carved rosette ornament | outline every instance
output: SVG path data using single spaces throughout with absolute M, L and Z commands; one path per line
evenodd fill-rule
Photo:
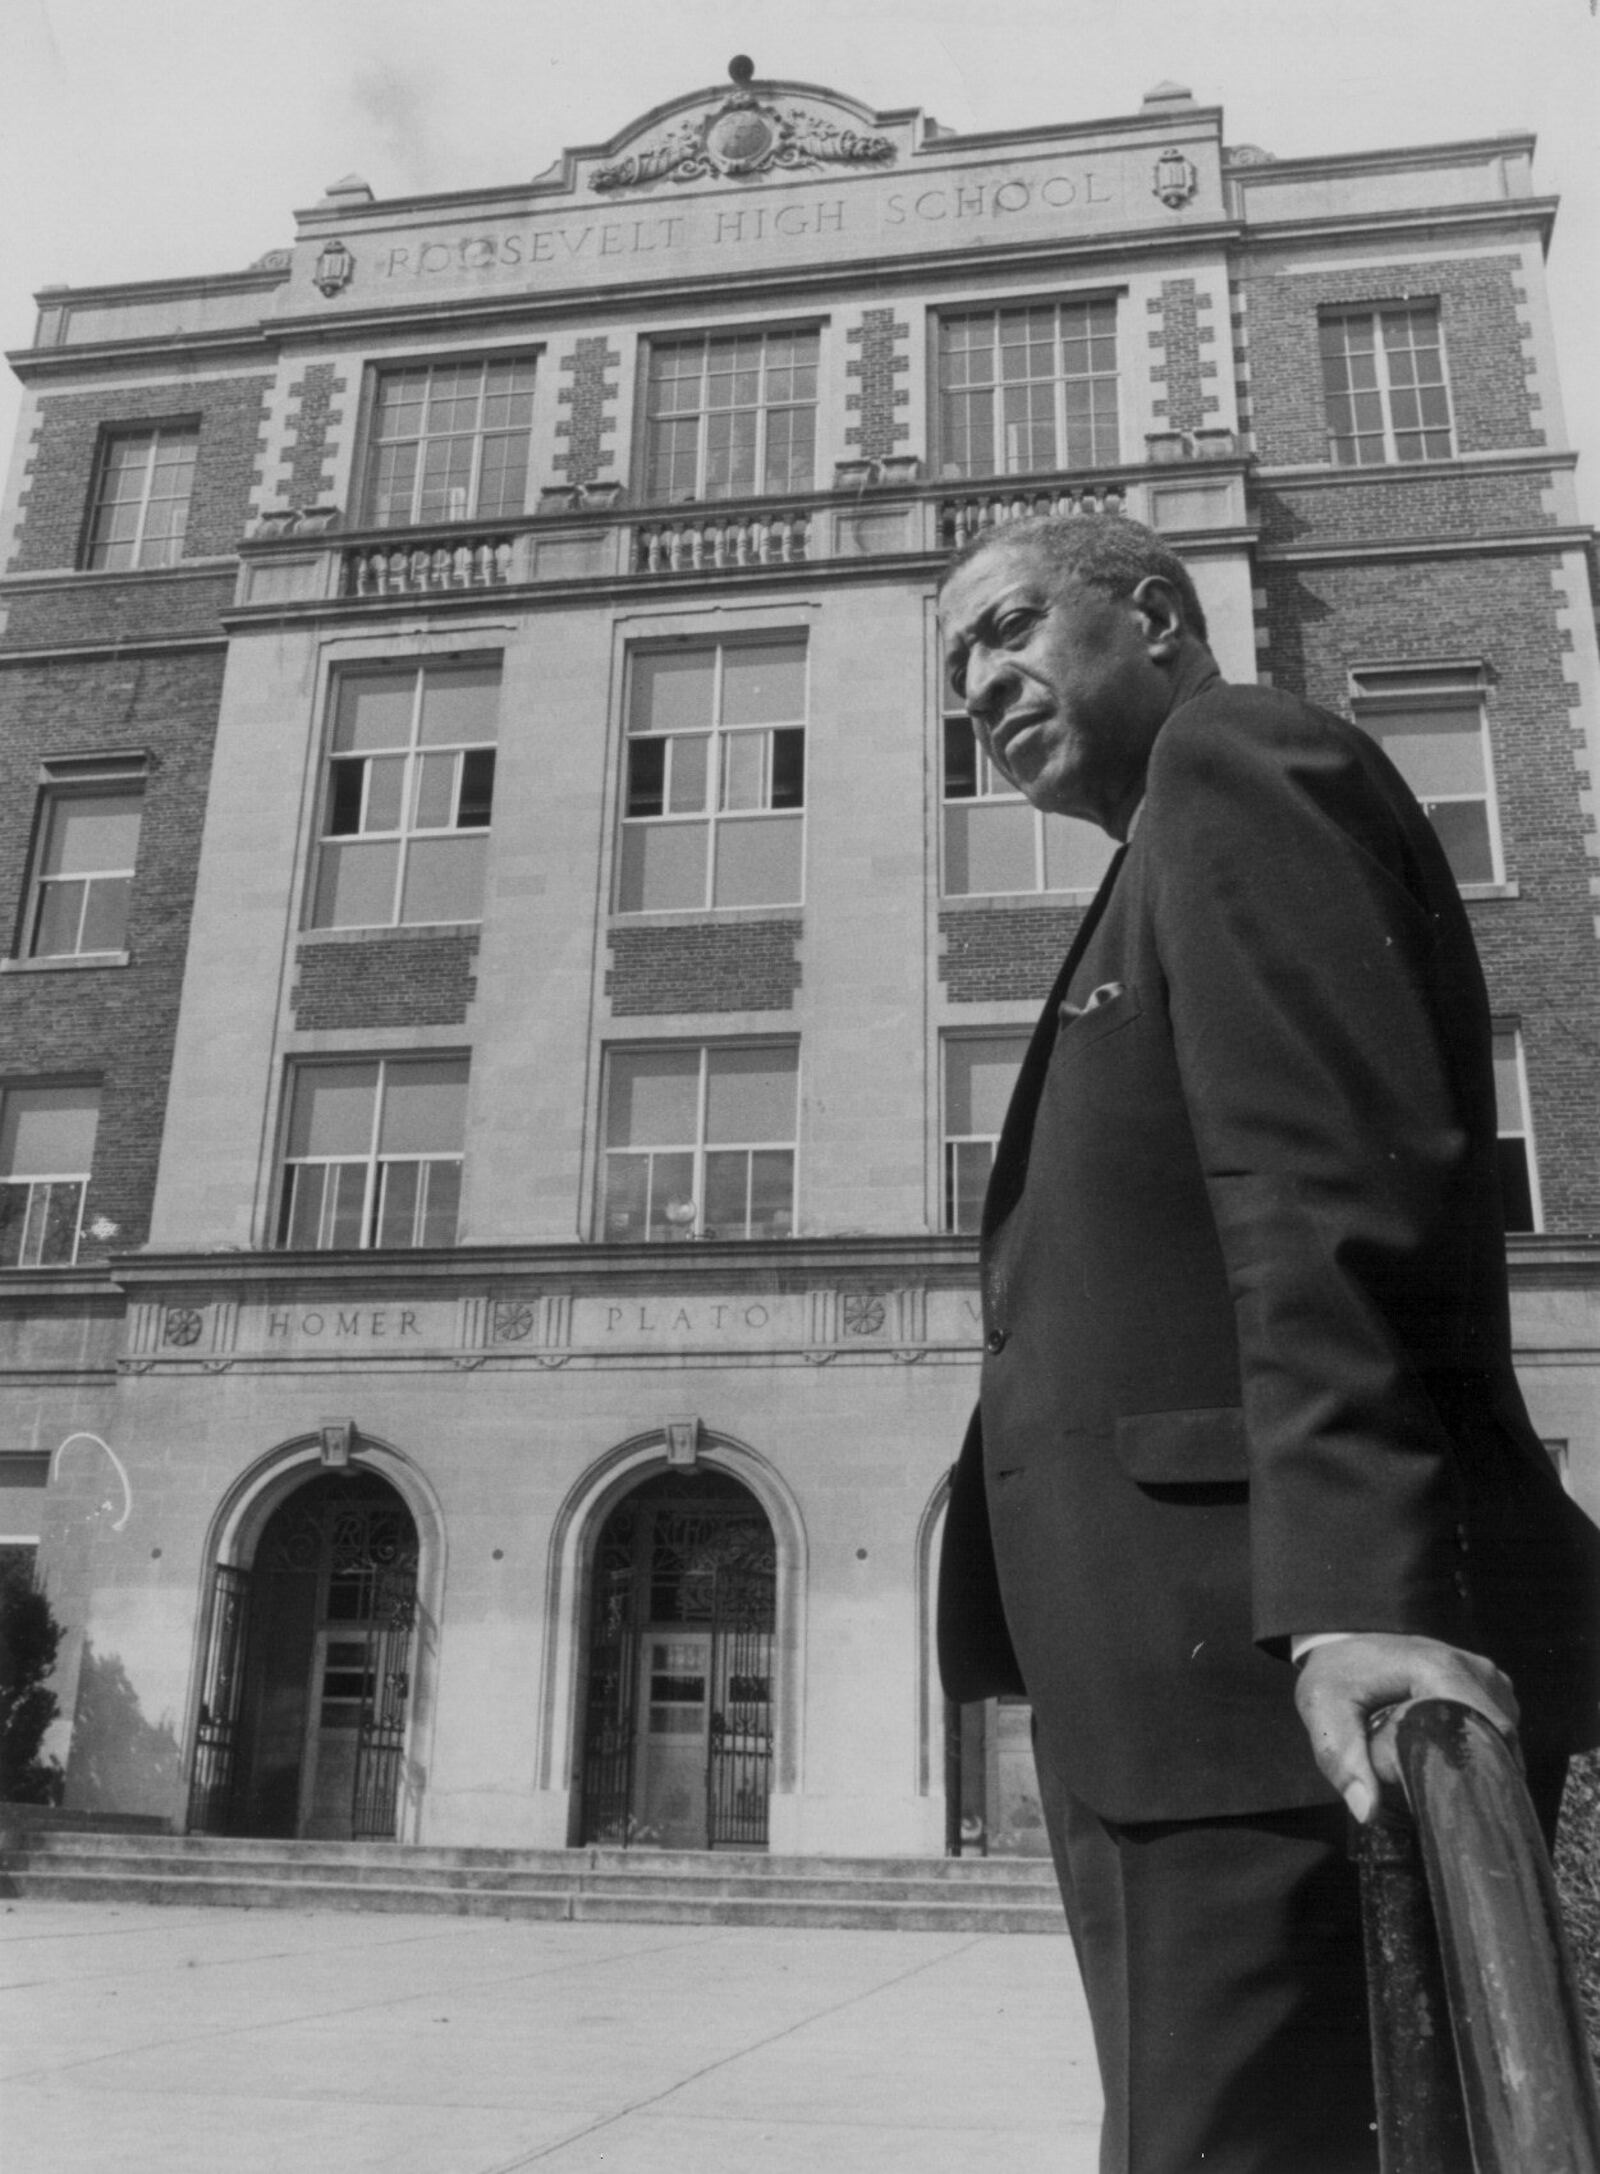
M 685 119 L 655 141 L 592 173 L 590 186 L 597 191 L 647 187 L 667 178 L 678 184 L 709 178 L 744 179 L 772 171 L 811 168 L 827 164 L 883 164 L 895 158 L 895 147 L 888 137 L 859 132 L 799 106 L 780 107 L 756 98 L 748 87 L 754 67 L 742 56 L 729 65 L 736 89 L 713 111 L 693 121 Z
M 203 1317 L 198 1309 L 184 1307 L 172 1307 L 165 1311 L 163 1338 L 165 1344 L 178 1347 L 190 1347 L 198 1342 L 202 1333 Z

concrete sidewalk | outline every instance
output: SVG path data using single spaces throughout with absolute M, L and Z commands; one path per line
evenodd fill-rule
M 16 2174 L 510 2174 L 534 2166 L 566 2174 L 949 2174 L 995 2165 L 1012 2174 L 1094 2174 L 1100 2093 L 1069 1941 L 1057 1938 L 589 1925 L 12 1901 L 0 1907 L 0 2169 Z

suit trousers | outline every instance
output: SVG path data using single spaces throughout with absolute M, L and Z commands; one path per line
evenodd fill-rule
M 1342 1804 L 1184 1822 L 1119 1824 L 1104 1820 L 1061 1784 L 1041 1731 L 1035 1747 L 1043 1805 L 1061 1889 L 1088 2001 L 1106 2101 L 1100 2174 L 1376 2174 L 1378 2163 L 1358 1873 L 1351 1854 L 1351 1824 Z M 1547 1839 L 1553 1835 L 1566 1763 L 1559 1760 L 1530 1775 L 1530 1792 Z

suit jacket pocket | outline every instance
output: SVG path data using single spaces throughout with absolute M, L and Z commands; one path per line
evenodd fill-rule
M 1062 1011 L 1056 1049 L 1078 1049 L 1127 1025 L 1140 1014 L 1141 1004 L 1137 988 L 1123 987 L 1118 994 L 1077 1013 Z
M 1116 1420 L 1115 1451 L 1126 1474 L 1139 1485 L 1152 1487 L 1213 1486 L 1245 1483 L 1250 1475 L 1242 1409 L 1231 1406 L 1172 1410 L 1125 1415 Z

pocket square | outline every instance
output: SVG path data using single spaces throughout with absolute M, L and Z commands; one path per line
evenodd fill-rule
M 1060 1018 L 1064 1024 L 1083 1016 L 1125 994 L 1125 985 L 1115 980 L 1100 985 L 1090 992 L 1083 1005 L 1079 1006 L 1064 1000 L 1060 1007 Z

